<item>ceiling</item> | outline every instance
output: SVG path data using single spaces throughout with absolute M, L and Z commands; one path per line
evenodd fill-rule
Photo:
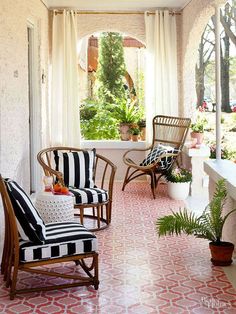
M 120 11 L 118 10 L 123 10 L 127 11 L 128 10 L 143 11 L 149 9 L 162 8 L 172 8 L 177 10 L 185 7 L 191 0 L 86 0 L 88 1 L 82 0 L 41 0 L 50 8 L 61 8 L 65 7 L 66 8 L 70 7 L 79 10 L 87 10 L 91 11 L 96 10 L 104 11 L 115 10 Z

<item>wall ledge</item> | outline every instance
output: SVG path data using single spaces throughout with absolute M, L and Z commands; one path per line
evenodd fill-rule
M 233 162 L 229 160 L 210 160 L 205 162 L 204 163 L 204 170 L 214 182 L 218 181 L 220 179 L 225 179 L 227 183 L 227 191 L 231 198 L 235 199 L 236 201 L 236 164 Z
M 143 149 L 147 147 L 147 145 L 145 141 L 141 141 L 135 142 L 131 141 L 107 140 L 84 140 L 82 141 L 81 142 L 81 147 L 84 148 L 91 148 L 113 150 L 113 149 L 118 150 L 139 149 Z

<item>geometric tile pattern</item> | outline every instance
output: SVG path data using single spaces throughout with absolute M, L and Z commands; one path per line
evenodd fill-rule
M 190 236 L 173 237 L 169 236 L 158 238 L 155 229 L 155 222 L 158 217 L 168 213 L 172 210 L 176 210 L 183 205 L 181 201 L 170 200 L 167 196 L 165 185 L 159 185 L 156 200 L 151 199 L 150 188 L 146 183 L 139 183 L 131 182 L 125 191 L 121 193 L 121 183 L 116 183 L 115 188 L 112 218 L 112 222 L 109 228 L 96 232 L 99 246 L 100 278 L 99 290 L 95 291 L 92 287 L 78 287 L 62 290 L 27 294 L 17 296 L 13 301 L 9 301 L 8 290 L 1 283 L 0 290 L 0 313 L 12 314 L 19 313 L 32 313 L 43 314 L 47 313 L 64 314 L 80 313 L 85 314 L 145 314 L 168 313 L 182 314 L 192 313 L 197 314 L 220 313 L 231 314 L 236 313 L 236 293 L 221 267 L 211 265 L 207 241 L 203 239 L 196 239 Z M 60 283 L 64 280 L 57 278 L 53 279 L 21 272 L 18 285 L 22 287 L 38 284 L 44 285 L 47 281 Z M 69 264 L 58 264 L 54 267 L 60 268 L 62 272 L 69 273 L 74 269 L 74 263 Z

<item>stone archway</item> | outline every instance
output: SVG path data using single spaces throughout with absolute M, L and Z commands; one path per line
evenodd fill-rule
M 124 33 L 129 36 L 136 39 L 141 42 L 145 45 L 146 44 L 145 31 L 144 14 L 131 15 L 127 14 L 128 15 L 118 14 L 87 14 L 89 15 L 83 14 L 78 14 L 78 35 L 79 39 L 89 35 L 97 32 L 110 31 Z
M 216 0 L 202 1 L 194 0 L 183 12 L 183 23 L 182 27 L 183 31 L 182 42 L 182 74 L 181 72 L 182 81 L 180 93 L 180 114 L 184 116 L 190 116 L 191 118 L 193 108 L 196 102 L 195 81 L 195 67 L 200 39 L 206 25 L 211 17 L 215 12 L 215 5 L 220 5 L 222 6 L 228 1 L 224 0 Z M 196 16 L 196 18 L 191 20 L 190 21 L 189 16 Z

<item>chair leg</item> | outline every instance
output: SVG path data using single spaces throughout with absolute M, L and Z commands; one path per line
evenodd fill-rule
M 129 174 L 130 167 L 128 167 L 126 173 L 123 184 L 122 189 L 123 192 L 127 183 L 128 174 Z
M 18 266 L 17 268 L 14 264 L 14 267 L 12 281 L 10 291 L 10 300 L 13 300 L 15 296 L 16 292 L 17 274 L 18 276 Z
M 100 221 L 101 211 L 101 207 L 99 206 L 97 206 L 97 225 L 99 230 L 100 228 Z
M 82 208 L 80 208 L 80 222 L 83 226 L 83 220 L 84 216 L 83 218 L 84 214 L 84 209 Z
M 156 186 L 156 178 L 154 173 L 152 171 L 150 175 L 151 177 L 151 187 L 152 193 L 154 200 L 156 198 L 155 194 Z

